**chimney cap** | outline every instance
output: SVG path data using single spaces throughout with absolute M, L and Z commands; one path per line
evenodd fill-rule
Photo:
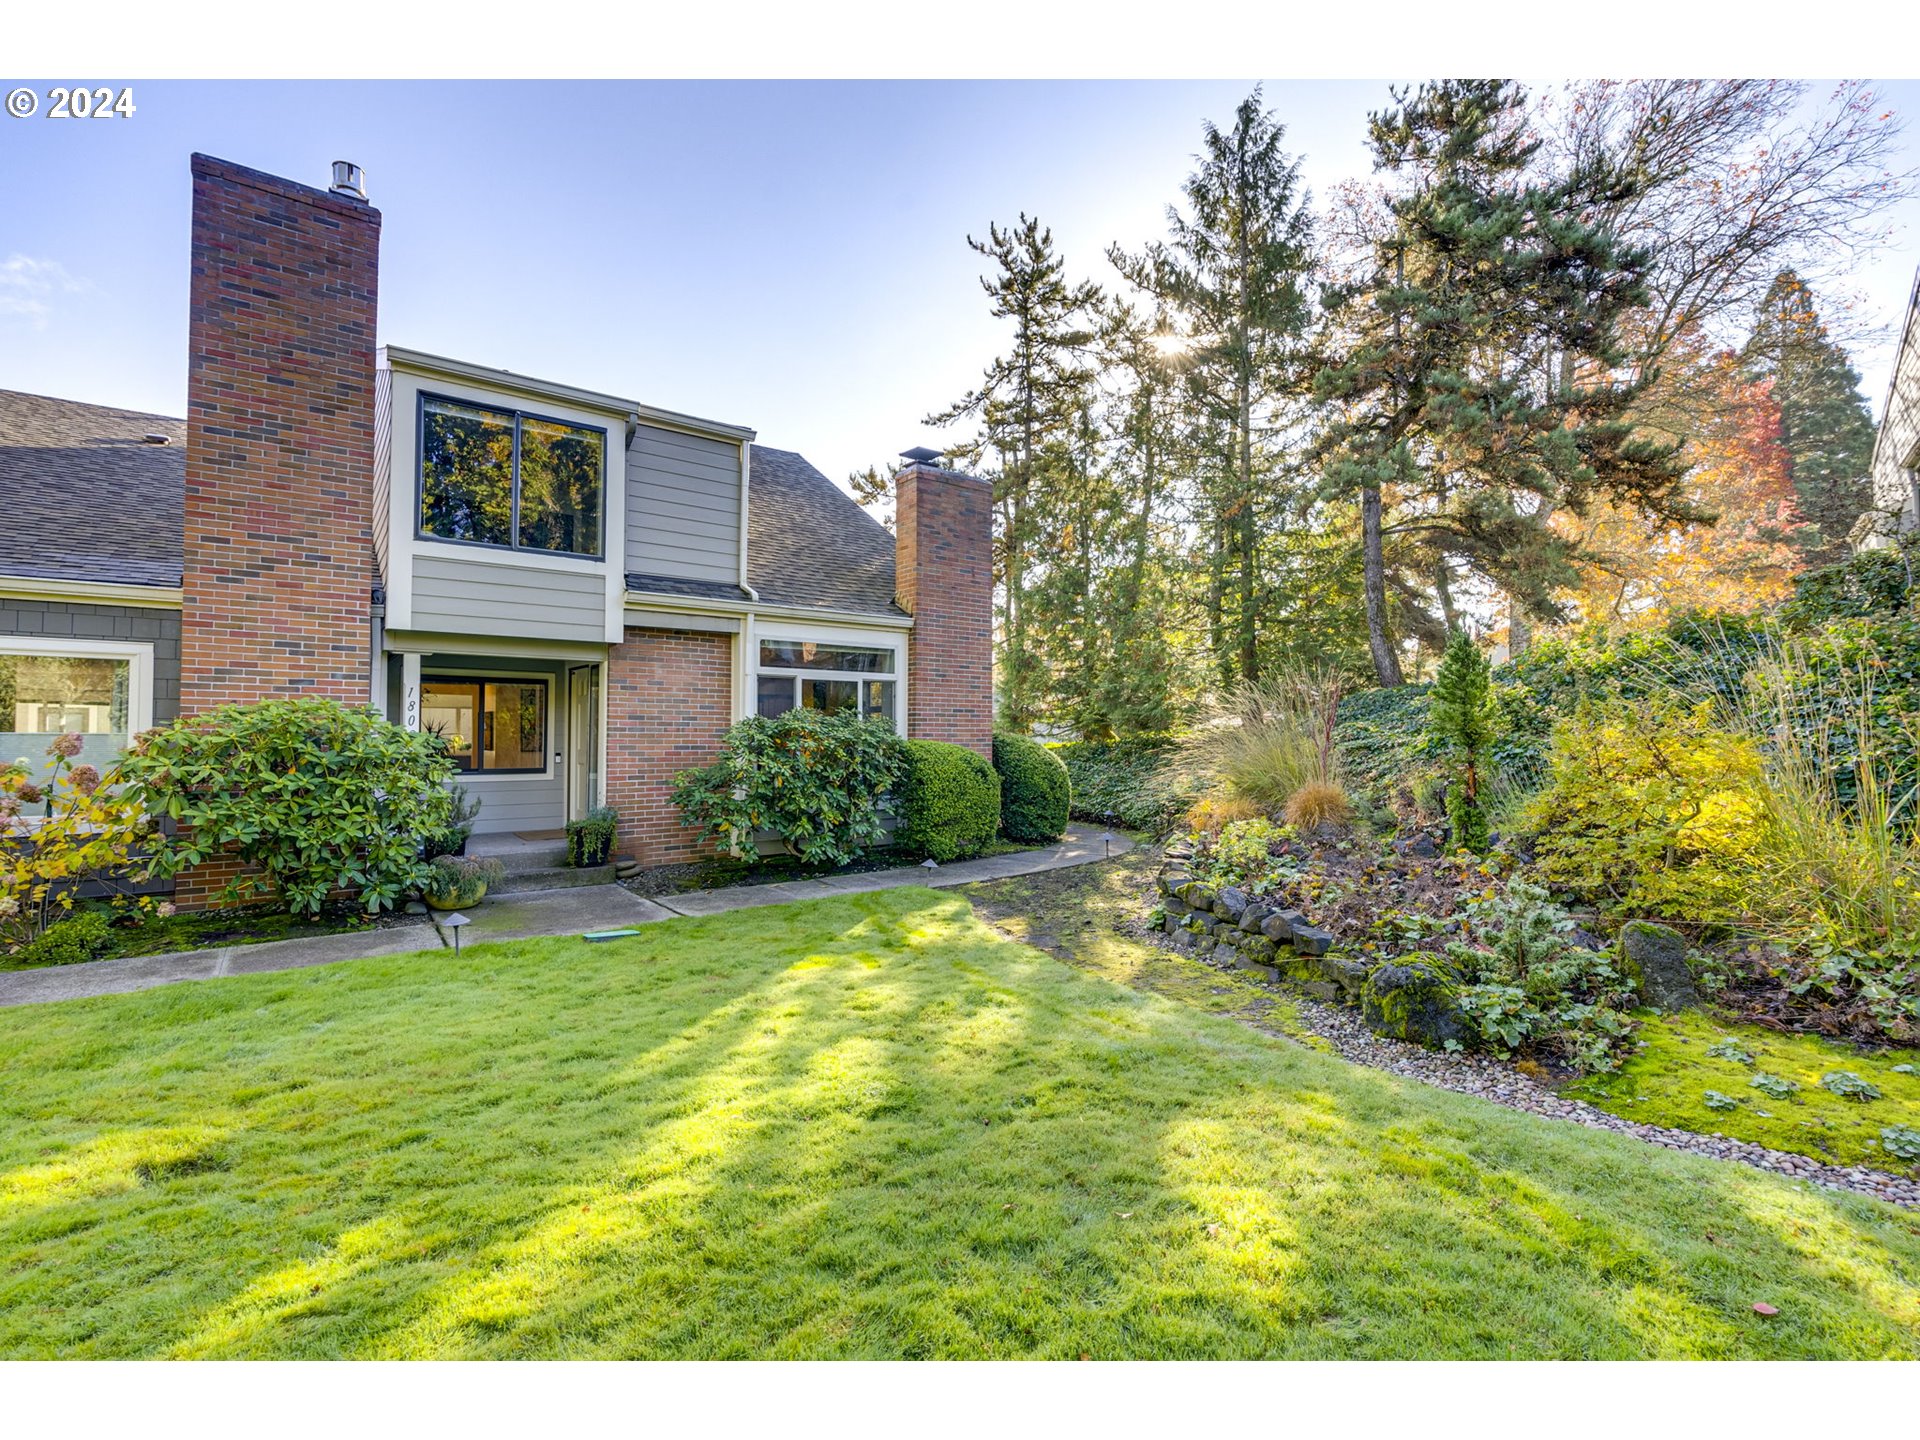
M 916 464 L 934 465 L 943 458 L 943 453 L 926 447 L 915 447 L 899 453 L 900 457 Z
M 332 164 L 333 183 L 330 187 L 331 193 L 364 202 L 367 198 L 364 186 L 364 174 L 361 166 L 351 161 L 335 160 Z

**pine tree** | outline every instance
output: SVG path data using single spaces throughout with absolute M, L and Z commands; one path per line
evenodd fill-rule
M 1482 772 L 1488 750 L 1498 733 L 1499 713 L 1492 687 L 1489 661 L 1465 632 L 1457 631 L 1450 637 L 1429 696 L 1429 730 L 1457 768 L 1447 787 L 1447 808 L 1455 845 L 1480 854 L 1488 847 L 1490 835 Z
M 1203 125 L 1204 151 L 1184 187 L 1188 213 L 1169 207 L 1170 240 L 1131 257 L 1115 246 L 1108 255 L 1123 275 L 1178 317 L 1188 345 L 1183 373 L 1189 397 L 1198 412 L 1195 433 L 1202 443 L 1200 481 L 1212 551 L 1207 602 L 1220 681 L 1257 680 L 1260 674 L 1259 620 L 1265 593 L 1263 538 L 1286 517 L 1288 480 L 1277 440 L 1289 423 L 1288 406 L 1308 389 L 1303 340 L 1310 319 L 1311 215 L 1300 181 L 1300 162 L 1281 148 L 1286 131 L 1265 108 L 1258 88 L 1237 109 L 1230 129 Z
M 1581 513 L 1595 498 L 1610 498 L 1670 518 L 1688 518 L 1678 446 L 1637 437 L 1626 414 L 1645 381 L 1625 375 L 1624 324 L 1644 299 L 1647 257 L 1583 218 L 1596 201 L 1633 185 L 1632 177 L 1602 164 L 1543 181 L 1531 171 L 1538 144 L 1527 129 L 1523 93 L 1509 81 L 1440 81 L 1395 94 L 1396 108 L 1370 117 L 1376 168 L 1405 180 L 1367 271 L 1330 292 L 1329 354 L 1316 379 L 1316 394 L 1339 409 L 1322 440 L 1327 495 L 1358 498 L 1370 645 L 1381 684 L 1400 684 L 1401 670 L 1386 625 L 1389 544 L 1396 534 L 1414 540 L 1421 576 L 1445 576 L 1454 562 L 1487 578 L 1536 616 L 1559 618 L 1554 592 L 1575 582 L 1572 547 L 1547 521 L 1558 507 Z M 1417 578 L 1398 585 L 1403 597 L 1416 593 Z M 1388 524 L 1389 496 L 1400 516 Z
M 1870 467 L 1875 431 L 1867 403 L 1859 391 L 1860 376 L 1820 319 L 1812 292 L 1791 269 L 1779 272 L 1760 306 L 1755 329 L 1742 356 L 1756 375 L 1771 378 L 1798 506 L 1817 533 L 1807 535 L 1802 546 L 1812 564 L 1824 564 L 1847 556 L 1847 536 L 1860 515 L 1872 505 Z
M 981 386 L 926 422 L 941 427 L 963 418 L 977 419 L 983 428 L 969 452 L 976 458 L 990 451 L 999 459 L 995 468 L 1000 599 L 998 680 L 1002 722 L 1023 732 L 1039 717 L 1046 680 L 1027 619 L 1029 572 L 1041 544 L 1039 508 L 1046 503 L 1045 455 L 1066 437 L 1079 417 L 1094 372 L 1086 354 L 1094 338 L 1090 315 L 1100 296 L 1096 285 L 1069 283 L 1049 229 L 1022 213 L 1016 226 L 991 225 L 985 243 L 968 236 L 968 246 L 994 262 L 997 272 L 981 278 L 995 317 L 1013 321 L 1013 348 L 988 366 Z

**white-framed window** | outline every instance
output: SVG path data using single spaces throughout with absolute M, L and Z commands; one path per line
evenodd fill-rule
M 772 717 L 796 708 L 812 708 L 828 714 L 854 713 L 869 718 L 884 718 L 900 729 L 901 643 L 885 635 L 852 637 L 760 628 L 754 636 L 753 686 L 750 698 L 755 713 Z
M 58 735 L 78 732 L 83 739 L 74 763 L 89 763 L 104 772 L 117 762 L 132 736 L 153 725 L 153 649 L 150 644 L 55 637 L 0 635 L 0 763 L 23 759 L 40 772 L 48 766 L 47 748 Z

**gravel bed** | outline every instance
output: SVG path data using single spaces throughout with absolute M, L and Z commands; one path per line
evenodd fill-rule
M 1351 1010 L 1316 1000 L 1289 987 L 1284 989 L 1307 1027 L 1349 1062 L 1546 1117 L 1632 1136 L 1666 1148 L 1719 1159 L 1731 1160 L 1833 1190 L 1854 1192 L 1910 1209 L 1920 1209 L 1920 1180 L 1861 1167 L 1844 1167 L 1742 1141 L 1623 1119 L 1583 1102 L 1559 1096 L 1506 1063 L 1483 1056 L 1443 1053 L 1373 1034 Z M 1130 937 L 1176 954 L 1159 931 L 1139 922 L 1126 927 Z

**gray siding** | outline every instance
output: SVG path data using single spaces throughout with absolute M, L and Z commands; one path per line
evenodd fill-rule
M 739 445 L 643 425 L 637 427 L 627 453 L 626 494 L 626 572 L 735 584 L 740 576 L 740 454 Z
M 378 580 L 384 585 L 389 572 L 388 566 L 392 463 L 392 374 L 382 367 L 375 374 L 373 522 L 372 532 Z
M 432 553 L 423 548 L 414 552 L 412 592 L 413 608 L 412 629 L 444 633 L 508 638 L 604 642 L 606 634 L 605 588 L 610 581 L 604 564 L 586 572 L 547 570 L 493 561 L 469 561 L 452 554 Z
M 1875 508 L 1898 515 L 1897 528 L 1903 531 L 1915 529 L 1920 519 L 1914 512 L 1914 468 L 1909 462 L 1920 461 L 1920 281 L 1917 281 L 1895 363 L 1893 379 L 1875 445 L 1872 476 Z
M 145 642 L 154 645 L 153 704 L 155 723 L 167 722 L 179 714 L 180 676 L 180 612 L 172 609 L 0 598 L 0 634 Z

